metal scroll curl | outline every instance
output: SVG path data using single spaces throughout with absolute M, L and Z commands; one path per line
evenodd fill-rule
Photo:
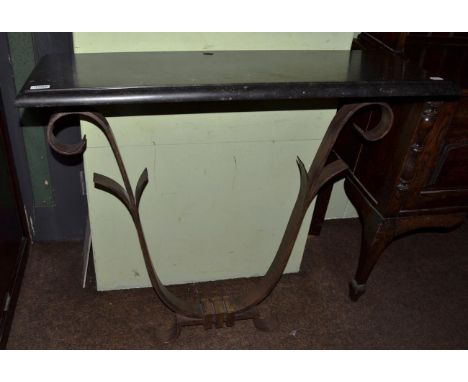
M 50 119 L 47 130 L 47 138 L 50 145 L 55 151 L 64 155 L 74 155 L 83 153 L 86 148 L 86 137 L 79 143 L 70 145 L 59 142 L 54 133 L 55 123 L 60 119 L 69 115 L 75 115 L 96 125 L 105 135 L 113 152 L 124 184 L 123 186 L 109 177 L 99 174 L 94 174 L 94 182 L 96 187 L 113 195 L 123 203 L 131 215 L 136 229 L 146 268 L 154 290 L 164 304 L 176 314 L 176 321 L 168 336 L 174 338 L 180 333 L 180 326 L 201 324 L 211 328 L 211 320 L 219 328 L 223 321 L 231 324 L 237 319 L 253 318 L 258 329 L 263 325 L 257 314 L 255 309 L 271 292 L 281 278 L 292 251 L 308 208 L 322 186 L 339 174 L 349 169 L 347 164 L 340 158 L 328 163 L 332 149 L 341 131 L 359 110 L 369 107 L 379 107 L 381 111 L 381 119 L 375 127 L 366 132 L 353 123 L 355 129 L 366 141 L 376 141 L 383 138 L 389 131 L 393 123 L 393 112 L 387 104 L 376 102 L 349 104 L 342 106 L 331 122 L 311 165 L 307 171 L 300 158 L 296 158 L 300 176 L 300 185 L 298 195 L 283 236 L 275 256 L 265 275 L 261 277 L 257 285 L 244 296 L 240 298 L 226 297 L 216 297 L 212 299 L 223 312 L 206 312 L 207 299 L 194 303 L 185 301 L 174 295 L 161 283 L 151 260 L 140 217 L 139 210 L 140 201 L 148 181 L 148 171 L 144 169 L 133 191 L 116 141 L 111 128 L 104 116 L 94 112 L 70 112 L 53 114 Z

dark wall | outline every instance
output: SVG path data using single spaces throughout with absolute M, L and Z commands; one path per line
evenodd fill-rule
M 27 211 L 31 234 L 36 241 L 51 240 L 83 240 L 87 213 L 82 158 L 66 158 L 56 155 L 48 146 L 45 139 L 45 129 L 52 110 L 17 110 L 14 106 L 14 98 L 34 66 L 44 55 L 52 53 L 73 53 L 72 33 L 0 33 L 0 79 L 8 130 L 11 136 L 14 159 L 25 209 Z M 80 139 L 79 121 L 71 121 L 72 125 L 59 133 L 59 138 L 66 142 L 76 141 Z

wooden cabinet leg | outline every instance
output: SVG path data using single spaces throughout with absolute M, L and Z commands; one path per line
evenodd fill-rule
M 366 283 L 374 267 L 384 250 L 390 243 L 394 237 L 391 229 L 385 224 L 385 220 L 377 218 L 374 216 L 370 216 L 363 220 L 361 248 L 359 261 L 356 273 L 354 278 L 350 284 L 350 297 L 353 301 L 357 301 L 361 295 L 365 292 Z
M 362 294 L 364 294 L 369 276 L 384 250 L 395 238 L 401 235 L 418 229 L 440 227 L 453 228 L 463 223 L 466 217 L 464 213 L 460 213 L 429 215 L 416 215 L 384 217 L 377 211 L 353 182 L 351 178 L 347 178 L 344 185 L 344 188 L 347 195 L 359 214 L 362 226 L 361 252 L 357 269 L 354 279 L 350 282 L 350 297 L 353 301 L 357 301 Z
M 350 284 L 350 297 L 353 301 L 357 301 L 362 294 L 364 294 L 369 276 L 384 250 L 394 239 L 402 234 L 421 228 L 443 227 L 452 228 L 461 224 L 466 219 L 463 214 L 436 215 L 430 216 L 425 215 L 421 216 L 414 216 L 391 218 L 384 218 L 373 212 L 363 215 L 361 213 L 362 227 L 362 234 L 361 251 L 357 270 L 354 278 Z
M 333 187 L 333 183 L 329 182 L 321 188 L 316 200 L 313 214 L 309 230 L 309 235 L 317 236 L 320 235 L 321 229 L 324 221 L 330 198 Z

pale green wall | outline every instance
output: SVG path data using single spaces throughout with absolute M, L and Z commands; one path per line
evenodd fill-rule
M 292 111 L 125 117 L 109 119 L 121 148 L 133 186 L 144 167 L 148 167 L 150 181 L 142 200 L 142 218 L 153 260 L 163 283 L 170 284 L 262 275 L 269 266 L 283 233 L 299 187 L 299 178 L 295 158 L 299 155 L 306 165 L 310 164 L 326 128 L 336 110 L 315 110 L 311 111 Z M 131 220 L 123 205 L 111 196 L 93 188 L 92 173 L 98 172 L 118 180 L 117 167 L 106 142 L 98 129 L 83 122 L 83 132 L 88 137 L 88 148 L 85 154 L 85 167 L 96 273 L 98 290 L 102 290 L 150 286 Z M 121 51 L 268 49 L 349 49 L 354 33 L 79 33 L 74 34 L 75 53 Z M 327 218 L 355 216 L 339 184 L 334 190 Z M 306 218 L 286 271 L 295 273 L 299 269 L 312 207 Z
M 346 50 L 350 49 L 353 33 L 221 33 L 215 33 L 209 32 L 201 33 L 160 33 L 74 33 L 75 53 L 110 52 L 137 51 L 212 50 L 262 50 L 269 49 L 288 50 L 292 49 L 305 50 Z

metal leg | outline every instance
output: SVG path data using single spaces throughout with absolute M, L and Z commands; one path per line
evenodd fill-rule
M 315 206 L 311 222 L 309 229 L 309 235 L 318 236 L 320 235 L 323 223 L 325 219 L 325 215 L 327 210 L 330 198 L 333 188 L 333 184 L 334 183 L 330 182 L 323 186 L 319 192 L 316 199 Z
M 184 301 L 172 293 L 162 284 L 152 263 L 140 218 L 139 204 L 148 180 L 147 169 L 143 171 L 134 190 L 132 187 L 116 141 L 111 128 L 103 115 L 95 112 L 70 112 L 54 114 L 48 123 L 47 138 L 50 145 L 55 151 L 64 155 L 74 155 L 83 153 L 86 147 L 86 137 L 79 143 L 70 145 L 59 142 L 54 135 L 55 124 L 59 119 L 68 115 L 76 115 L 96 125 L 105 135 L 111 147 L 123 180 L 124 186 L 102 174 L 94 174 L 95 187 L 112 194 L 122 202 L 129 212 L 135 225 L 146 268 L 154 290 L 159 298 L 175 315 L 175 320 L 171 329 L 161 334 L 167 340 L 174 340 L 179 334 L 182 326 L 195 325 L 202 325 L 207 329 L 214 327 L 233 326 L 236 320 L 253 319 L 256 327 L 261 330 L 267 329 L 266 323 L 259 317 L 256 307 L 270 294 L 280 279 L 287 264 L 309 205 L 323 186 L 332 178 L 348 169 L 346 163 L 339 158 L 330 162 L 330 153 L 340 132 L 357 111 L 367 106 L 378 106 L 381 110 L 381 120 L 375 128 L 365 132 L 355 126 L 356 131 L 365 139 L 373 141 L 382 138 L 389 131 L 393 121 L 393 114 L 390 107 L 384 103 L 362 103 L 345 105 L 338 111 L 330 125 L 308 171 L 301 160 L 297 158 L 300 176 L 300 187 L 296 202 L 292 211 L 282 239 L 274 259 L 267 272 L 250 292 L 241 298 L 229 296 L 202 298 L 199 302 L 193 303 Z

